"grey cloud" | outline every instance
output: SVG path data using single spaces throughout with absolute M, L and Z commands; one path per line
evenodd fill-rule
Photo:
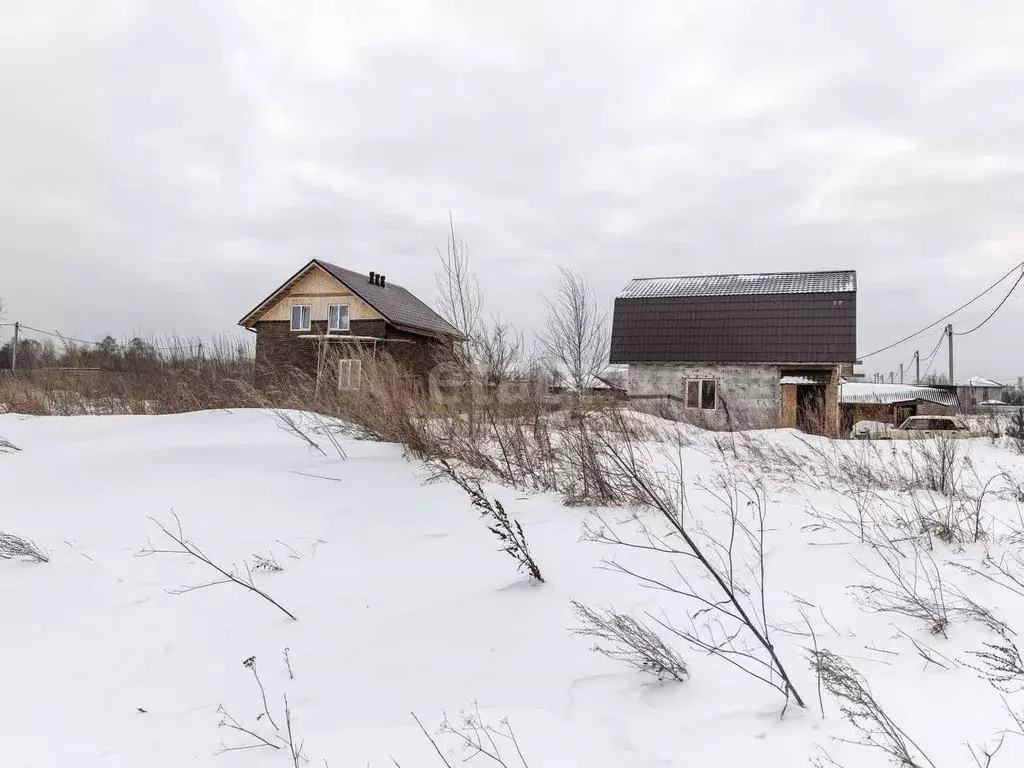
M 312 255 L 381 272 L 431 297 L 436 246 L 444 242 L 449 209 L 470 247 L 492 310 L 530 329 L 538 326 L 536 294 L 561 263 L 587 273 L 608 301 L 631 276 L 853 266 L 861 277 L 860 347 L 866 352 L 929 321 L 1024 258 L 1022 104 L 1024 13 L 1016 3 L 930 4 L 928 15 L 891 2 L 713 2 L 651 5 L 519 3 L 505 8 L 477 3 L 376 4 L 357 11 L 329 4 L 216 3 L 162 0 L 133 4 L 139 11 L 89 19 L 89 34 L 74 38 L 37 20 L 32 27 L 48 44 L 10 46 L 1 56 L 0 93 L 5 112 L 0 134 L 0 241 L 9 314 L 81 335 L 128 331 L 202 333 L 226 330 L 270 287 Z M 1012 301 L 985 330 L 960 342 L 960 371 L 989 375 L 1024 374 L 1024 348 L 1009 343 L 1024 306 Z M 886 372 L 914 352 L 910 344 L 872 362 Z M 999 297 L 995 296 L 963 320 L 980 319 Z

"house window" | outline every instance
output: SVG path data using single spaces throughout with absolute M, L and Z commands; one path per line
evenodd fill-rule
M 360 381 L 361 369 L 361 361 L 357 359 L 342 359 L 338 361 L 338 386 L 339 390 L 353 390 L 358 389 Z
M 349 331 L 349 306 L 346 304 L 332 304 L 329 308 L 329 320 L 328 331 Z
M 311 327 L 310 319 L 311 315 L 310 311 L 311 309 L 310 305 L 293 305 L 291 308 L 291 331 L 309 331 Z
M 687 380 L 686 385 L 685 406 L 688 408 L 698 408 L 700 403 L 700 386 L 701 382 L 698 380 Z
M 701 388 L 701 408 L 707 410 L 712 410 L 716 409 L 717 400 L 716 399 L 716 390 L 717 388 L 715 380 L 703 380 Z
M 717 408 L 717 381 L 712 379 L 691 379 L 686 381 L 685 390 L 685 407 L 689 409 L 714 410 Z

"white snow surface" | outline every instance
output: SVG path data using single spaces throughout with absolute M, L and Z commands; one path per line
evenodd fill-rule
M 48 564 L 0 560 L 0 759 L 3 768 L 273 767 L 293 764 L 286 752 L 260 749 L 219 753 L 222 747 L 246 743 L 218 726 L 220 704 L 244 724 L 266 730 L 258 689 L 243 660 L 254 656 L 275 719 L 283 726 L 282 696 L 288 694 L 294 730 L 313 766 L 441 766 L 441 762 L 409 714 L 414 711 L 429 730 L 476 702 L 486 721 L 510 720 L 530 767 L 806 766 L 822 747 L 845 766 L 886 766 L 883 754 L 836 740 L 856 737 L 826 693 L 822 719 L 815 677 L 808 667 L 801 604 L 822 646 L 846 656 L 866 676 L 889 715 L 942 766 L 972 765 L 964 744 L 993 744 L 997 733 L 1011 725 L 998 692 L 966 665 L 993 633 L 971 624 L 954 623 L 948 639 L 933 636 L 912 619 L 863 612 L 847 591 L 865 577 L 854 558 L 871 563 L 872 551 L 833 532 L 810 530 L 807 510 L 842 503 L 833 493 L 784 483 L 772 485 L 767 540 L 768 608 L 779 653 L 809 705 L 784 709 L 780 695 L 719 660 L 674 643 L 690 665 L 689 681 L 665 685 L 590 651 L 590 640 L 572 636 L 571 598 L 640 615 L 645 609 L 685 623 L 688 608 L 677 596 L 643 589 L 629 578 L 597 567 L 604 556 L 643 568 L 651 553 L 613 551 L 580 540 L 581 525 L 592 511 L 562 506 L 558 498 L 493 485 L 486 487 L 521 522 L 548 582 L 534 586 L 517 573 L 461 490 L 447 482 L 427 483 L 426 470 L 395 445 L 346 441 L 347 459 L 320 456 L 280 428 L 266 411 L 242 411 L 167 416 L 73 418 L 0 416 L 0 433 L 23 450 L 0 455 L 0 530 L 35 540 L 50 552 Z M 189 535 L 218 562 L 239 564 L 272 551 L 285 570 L 253 573 L 256 583 L 299 617 L 293 623 L 268 603 L 229 584 L 173 596 L 166 591 L 203 582 L 210 574 L 186 555 L 135 556 L 148 540 L 163 545 L 149 515 L 168 522 L 173 508 Z M 944 578 L 1024 632 L 1024 599 L 949 566 L 950 561 L 982 559 L 983 545 L 937 546 Z M 1024 474 L 1024 458 L 980 440 L 969 441 L 972 465 L 982 480 L 1004 470 Z M 696 481 L 713 473 L 717 459 L 698 450 L 683 451 L 694 516 L 712 506 Z M 925 662 L 896 628 L 938 649 L 951 661 L 946 669 Z M 1011 498 L 986 501 L 986 519 L 1014 519 L 1019 510 Z M 1023 740 L 1009 737 L 995 765 L 1021 765 Z M 792 431 L 774 431 L 765 438 L 799 451 L 804 440 Z M 821 441 L 828 450 L 876 450 L 877 446 Z M 287 647 L 295 677 L 290 681 L 281 655 Z M 699 580 L 695 566 L 686 559 L 678 567 Z M 608 520 L 626 519 L 625 510 L 605 511 Z M 1020 695 L 1007 700 L 1024 711 Z

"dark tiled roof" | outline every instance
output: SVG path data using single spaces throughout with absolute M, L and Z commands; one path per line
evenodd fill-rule
M 459 331 L 404 287 L 387 280 L 384 287 L 369 283 L 369 276 L 317 259 L 313 261 L 338 279 L 392 323 L 430 332 L 462 337 Z
M 840 293 L 856 291 L 856 271 L 841 271 L 714 275 L 654 278 L 640 278 L 632 280 L 620 294 L 619 298 L 645 298 L 668 297 L 759 295 L 770 294 Z
M 739 276 L 673 279 L 678 285 L 658 287 L 667 293 L 643 293 L 623 295 L 615 300 L 610 356 L 611 363 L 676 362 L 847 363 L 856 360 L 856 273 L 837 273 L 813 273 L 833 276 L 816 282 L 810 274 L 749 276 L 748 280 L 738 280 Z M 809 291 L 811 285 L 833 290 Z M 774 293 L 766 290 L 769 285 L 779 288 Z

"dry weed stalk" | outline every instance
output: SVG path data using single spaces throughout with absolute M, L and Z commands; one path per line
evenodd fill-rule
M 840 701 L 840 712 L 860 733 L 860 740 L 854 743 L 879 750 L 903 768 L 936 768 L 934 764 L 917 743 L 898 725 L 890 718 L 872 693 L 865 679 L 848 661 L 828 650 L 823 649 L 809 653 L 812 667 L 827 690 Z
M 137 553 L 137 557 L 146 557 L 158 554 L 183 555 L 191 556 L 220 575 L 221 579 L 196 585 L 169 590 L 169 594 L 177 595 L 224 584 L 234 584 L 262 598 L 277 608 L 292 620 L 297 620 L 294 615 L 264 591 L 255 586 L 249 566 L 245 564 L 245 575 L 241 575 L 235 566 L 228 569 L 216 564 L 191 538 L 184 534 L 180 518 L 172 510 L 171 514 L 175 522 L 175 529 L 171 530 L 154 517 L 148 517 L 165 536 L 178 546 L 171 549 L 157 549 L 150 542 Z
M 527 572 L 534 582 L 545 583 L 540 569 L 530 550 L 525 534 L 518 520 L 510 518 L 499 500 L 488 498 L 483 491 L 479 480 L 460 473 L 446 460 L 438 459 L 435 463 L 439 471 L 451 479 L 469 496 L 472 506 L 480 511 L 481 515 L 489 519 L 488 530 L 498 538 L 501 545 L 501 550 L 518 562 L 518 570 Z
M 573 611 L 581 626 L 571 630 L 571 634 L 593 638 L 596 642 L 592 649 L 611 659 L 622 662 L 636 670 L 654 675 L 659 681 L 670 680 L 683 683 L 688 677 L 687 665 L 678 653 L 664 642 L 650 627 L 626 614 L 621 614 L 611 610 L 594 609 L 573 600 Z
M 501 720 L 498 726 L 491 725 L 484 720 L 479 711 L 478 705 L 475 701 L 470 710 L 461 712 L 458 722 L 453 725 L 445 714 L 437 732 L 438 737 L 451 737 L 466 756 L 457 761 L 453 751 L 443 751 L 436 738 L 429 733 L 415 713 L 411 714 L 424 736 L 429 741 L 440 760 L 449 768 L 454 768 L 456 762 L 463 763 L 482 757 L 489 762 L 505 768 L 512 768 L 516 766 L 529 767 L 517 738 L 507 718 Z M 502 744 L 508 750 L 514 750 L 515 757 L 507 756 L 503 753 Z M 394 765 L 401 767 L 394 759 Z
M 0 531 L 0 560 L 13 559 L 41 563 L 49 562 L 49 557 L 45 550 L 33 542 L 15 535 Z
M 871 582 L 850 587 L 854 597 L 864 610 L 880 613 L 890 613 L 918 619 L 925 622 L 930 632 L 947 637 L 950 615 L 946 588 L 937 565 L 929 553 L 923 552 L 920 546 L 912 541 L 912 556 L 908 561 L 890 548 L 875 547 L 875 551 L 881 561 L 882 568 L 875 570 L 861 560 L 856 560 L 862 570 L 872 578 Z

